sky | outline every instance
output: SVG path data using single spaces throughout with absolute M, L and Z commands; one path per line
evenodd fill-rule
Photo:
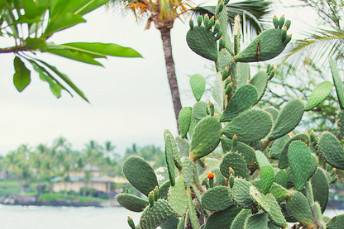
M 13 68 L 12 63 L 14 57 L 10 54 L 0 55 L 0 154 L 4 154 L 9 150 L 14 149 L 21 144 L 28 144 L 32 146 L 41 143 L 49 144 L 56 138 L 62 136 L 66 138 L 77 147 L 81 147 L 87 142 L 92 139 L 102 142 L 110 139 L 117 147 L 117 152 L 120 153 L 134 142 L 140 145 L 150 144 L 163 145 L 163 130 L 169 129 L 176 133 L 176 127 L 170 93 L 166 76 L 160 34 L 155 28 L 144 30 L 144 23 L 137 23 L 132 15 L 118 10 L 102 8 L 88 15 L 86 23 L 56 34 L 50 41 L 57 43 L 76 41 L 110 42 L 134 48 L 142 54 L 143 58 L 138 59 L 116 58 L 109 58 L 103 62 L 104 68 L 80 63 L 46 54 L 39 56 L 52 63 L 69 76 L 85 93 L 91 102 L 87 103 L 76 96 L 72 99 L 66 92 L 60 99 L 56 99 L 50 92 L 47 85 L 39 79 L 36 74 L 32 74 L 32 83 L 22 94 L 17 92 L 12 83 Z M 188 27 L 188 22 L 177 21 L 172 32 L 172 37 L 174 56 L 183 105 L 190 105 L 194 103 L 188 82 L 190 74 L 201 73 L 206 76 L 211 75 L 212 63 L 194 54 L 188 47 L 185 41 L 185 37 Z M 295 37 L 301 36 L 301 31 L 314 25 L 315 13 L 308 9 L 300 10 L 279 5 L 272 14 L 279 15 L 283 14 L 292 20 L 291 30 Z M 293 3 L 293 0 L 283 2 Z

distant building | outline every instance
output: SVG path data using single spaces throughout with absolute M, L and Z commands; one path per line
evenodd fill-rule
M 115 184 L 122 184 L 127 183 L 125 179 L 121 177 L 111 177 L 102 175 L 101 171 L 97 167 L 91 166 L 86 166 L 84 171 L 71 171 L 66 179 L 64 179 L 61 177 L 57 177 L 52 180 L 52 191 L 56 192 L 67 191 L 71 191 L 80 192 L 82 189 L 87 188 L 93 189 L 100 192 L 109 193 L 114 191 Z

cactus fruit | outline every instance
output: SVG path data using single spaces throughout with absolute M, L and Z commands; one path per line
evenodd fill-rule
M 329 95 L 330 94 L 333 87 L 332 83 L 328 81 L 325 81 L 316 86 L 316 87 L 310 95 L 307 100 L 307 102 L 305 106 L 305 111 L 308 111 L 316 107 L 324 101 Z
M 239 154 L 234 152 L 230 152 L 225 155 L 220 165 L 220 170 L 223 176 L 229 178 L 231 175 L 237 177 L 247 178 L 249 173 L 246 162 L 244 158 L 244 157 Z
M 318 202 L 320 205 L 322 212 L 324 212 L 326 208 L 329 196 L 329 185 L 327 177 L 326 172 L 325 170 L 319 167 L 318 167 L 314 175 L 312 176 L 311 181 L 312 188 L 314 199 L 314 201 Z
M 332 134 L 329 132 L 324 132 L 321 136 L 319 142 L 319 150 L 321 151 L 322 155 L 329 164 L 336 168 L 340 169 L 344 169 L 344 150 L 341 144 L 337 138 Z
M 158 184 L 157 178 L 152 168 L 145 160 L 141 158 L 136 156 L 132 156 L 127 159 L 124 163 L 123 168 L 123 173 L 130 183 L 132 185 L 139 191 L 147 196 Z
M 216 187 L 208 189 L 207 192 L 204 193 L 202 197 L 201 203 L 203 208 L 210 211 L 221 211 L 233 205 L 232 193 L 228 187 L 222 186 L 216 186 Z
M 190 127 L 192 116 L 192 108 L 190 107 L 183 107 L 180 111 L 178 117 L 178 119 L 179 133 L 182 138 L 186 138 Z
M 294 141 L 289 145 L 288 152 L 288 159 L 290 171 L 292 175 L 294 185 L 297 190 L 303 190 L 307 181 L 312 177 L 315 172 L 317 168 L 317 164 L 314 158 L 310 149 L 306 144 L 301 141 Z
M 200 74 L 195 74 L 190 77 L 190 83 L 193 95 L 198 103 L 201 99 L 205 91 L 206 86 L 206 82 L 203 76 L 199 75 Z
M 242 112 L 253 106 L 257 101 L 258 97 L 257 91 L 255 87 L 251 85 L 247 85 L 240 87 L 235 93 L 231 99 L 229 104 L 226 109 L 223 113 L 221 119 L 224 122 L 232 120 L 235 117 Z
M 224 134 L 228 137 L 232 139 L 233 135 L 237 135 L 238 140 L 246 143 L 250 143 L 255 142 L 262 139 L 269 133 L 272 126 L 272 120 L 270 115 L 266 112 L 261 110 L 256 109 L 252 109 L 241 113 L 241 114 L 236 117 L 229 123 L 228 123 L 224 129 Z
M 309 226 L 313 224 L 313 217 L 311 208 L 307 199 L 301 192 L 295 191 L 290 197 L 287 201 L 287 205 L 286 206 L 288 211 L 291 215 L 294 218 L 301 223 L 306 226 Z
M 250 84 L 254 86 L 257 90 L 257 96 L 258 94 L 257 102 L 260 101 L 260 100 L 263 96 L 267 87 L 268 82 L 269 78 L 268 74 L 264 71 L 260 71 L 256 73 L 250 81 Z
M 144 199 L 131 194 L 126 193 L 122 193 L 118 195 L 117 196 L 117 200 L 122 206 L 131 211 L 138 212 L 142 212 L 148 204 L 148 201 Z
M 274 140 L 287 134 L 291 131 L 298 125 L 302 118 L 304 111 L 304 107 L 303 103 L 299 100 L 294 100 L 289 102 L 282 108 L 282 109 L 279 114 L 276 121 L 275 120 L 274 125 L 271 133 L 269 137 L 270 140 Z
M 202 119 L 195 127 L 191 142 L 191 148 L 190 157 L 194 160 L 201 158 L 207 155 L 213 151 L 216 148 L 220 141 L 221 131 L 221 125 L 219 121 L 215 118 L 213 117 L 207 117 L 203 119 Z
M 344 86 L 342 78 L 340 77 L 338 69 L 335 61 L 331 59 L 330 60 L 330 65 L 332 76 L 333 81 L 336 91 L 336 92 L 338 99 L 340 107 L 343 111 L 344 108 Z
M 123 172 L 131 185 L 146 196 L 141 198 L 127 193 L 119 194 L 118 199 L 119 203 L 130 210 L 138 212 L 143 210 L 139 225 L 135 225 L 133 221 L 128 222 L 132 229 L 151 229 L 159 227 L 163 229 L 243 229 L 318 228 L 343 229 L 344 215 L 327 220 L 323 215 L 329 197 L 329 184 L 335 182 L 336 176 L 333 168 L 344 169 L 344 150 L 341 142 L 332 134 L 328 132 L 322 133 L 318 141 L 318 132 L 308 131 L 300 133 L 296 127 L 300 122 L 306 109 L 310 110 L 319 105 L 330 92 L 332 86 L 330 82 L 325 82 L 319 85 L 308 98 L 306 105 L 301 100 L 291 100 L 280 111 L 272 107 L 259 108 L 265 106 L 260 101 L 276 72 L 276 67 L 268 65 L 266 71 L 259 71 L 251 80 L 249 63 L 272 59 L 282 52 L 291 38 L 286 32 L 292 23 L 283 17 L 273 17 L 274 28 L 262 32 L 244 49 L 240 50 L 241 27 L 239 17 L 235 15 L 235 23 L 234 34 L 230 34 L 226 5 L 229 0 L 219 0 L 216 8 L 208 8 L 213 16 L 200 16 L 194 21 L 190 21 L 190 29 L 187 34 L 187 43 L 194 52 L 214 62 L 216 73 L 216 85 L 211 88 L 213 93 L 205 96 L 206 82 L 201 75 L 190 76 L 190 86 L 196 102 L 192 107 L 184 107 L 178 115 L 179 136 L 175 137 L 171 132 L 165 130 L 165 153 L 167 172 L 160 185 L 153 170 L 147 162 L 137 157 L 129 157 L 124 164 Z M 335 64 L 331 61 L 332 76 L 342 110 L 339 116 L 339 131 L 344 137 L 344 85 Z
M 281 16 L 279 23 L 279 27 L 277 28 L 266 30 L 264 31 L 258 36 L 243 50 L 239 54 L 234 57 L 236 62 L 255 62 L 268 60 L 273 58 L 277 56 L 284 50 L 286 46 L 289 42 L 291 38 L 290 35 L 286 35 L 288 28 L 280 24 L 283 21 Z
M 250 195 L 259 206 L 268 214 L 270 219 L 277 225 L 281 227 L 286 227 L 287 223 L 281 211 L 281 209 L 276 200 L 274 196 L 270 193 L 266 195 L 265 195 L 261 193 L 253 186 L 251 186 L 250 189 Z

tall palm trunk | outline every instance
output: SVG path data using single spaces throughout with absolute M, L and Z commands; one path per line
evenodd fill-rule
M 172 52 L 171 36 L 170 31 L 171 33 L 171 28 L 168 28 L 164 27 L 159 29 L 161 34 L 161 38 L 163 43 L 163 48 L 165 60 L 165 64 L 167 73 L 168 80 L 172 98 L 174 110 L 176 121 L 178 120 L 178 114 L 182 107 L 181 102 L 179 89 L 177 80 L 176 75 L 175 65 Z M 177 124 L 178 126 L 178 121 Z

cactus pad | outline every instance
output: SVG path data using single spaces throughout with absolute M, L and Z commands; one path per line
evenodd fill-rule
M 196 100 L 196 101 L 200 101 L 205 91 L 206 86 L 206 82 L 203 76 L 198 74 L 197 74 L 190 76 L 190 84 L 192 91 L 193 94 Z
M 142 193 L 148 196 L 149 192 L 153 190 L 158 184 L 157 178 L 152 168 L 146 161 L 139 157 L 133 156 L 127 159 L 124 163 L 123 168 L 123 173 L 130 183 L 132 185 L 138 190 Z
M 231 99 L 228 105 L 221 118 L 221 121 L 229 121 L 239 114 L 240 113 L 246 110 L 255 104 L 258 98 L 258 96 L 257 91 L 255 87 L 251 85 L 244 85 L 237 90 Z
M 195 160 L 205 156 L 212 152 L 217 146 L 218 145 L 220 141 L 221 131 L 221 125 L 219 121 L 215 118 L 213 117 L 207 117 L 203 119 L 202 119 L 195 127 L 191 142 L 191 150 L 190 155 L 193 160 Z
M 333 87 L 332 83 L 328 81 L 325 81 L 316 86 L 316 87 L 310 95 L 307 100 L 307 104 L 305 105 L 305 109 L 306 111 L 311 110 L 316 107 L 324 101 L 329 95 L 330 94 Z
M 168 192 L 168 202 L 171 207 L 179 216 L 183 216 L 185 213 L 187 209 L 188 200 L 186 190 L 184 183 L 184 180 L 182 176 L 179 176 L 176 181 L 176 182 L 175 186 L 170 187 L 169 191 Z
M 184 180 L 185 186 L 190 187 L 192 184 L 194 179 L 194 175 L 195 167 L 191 160 L 187 158 L 182 158 L 182 174 L 184 178 Z
M 231 175 L 238 177 L 247 178 L 249 173 L 246 162 L 244 158 L 244 157 L 239 154 L 234 152 L 230 152 L 225 155 L 220 165 L 220 170 L 223 176 L 228 178 Z M 234 174 L 230 174 L 230 170 L 233 170 Z
M 171 186 L 174 186 L 175 184 L 175 171 L 174 154 L 178 155 L 179 157 L 179 154 L 174 138 L 171 132 L 167 130 L 166 129 L 164 133 L 165 145 L 165 159 L 170 180 Z M 180 165 L 181 162 L 179 162 Z M 179 160 L 180 161 L 180 157 Z
M 250 143 L 255 142 L 262 139 L 269 133 L 272 126 L 272 120 L 270 115 L 266 112 L 261 110 L 256 109 L 252 109 L 247 111 L 243 112 L 237 116 L 229 123 L 228 123 L 224 129 L 224 133 L 227 137 L 232 138 L 234 134 L 238 136 L 238 140 L 246 143 Z
M 332 218 L 327 224 L 327 229 L 341 229 L 343 227 L 344 223 L 344 214 L 340 214 L 342 215 L 338 215 Z
M 332 134 L 329 132 L 324 132 L 321 136 L 320 138 L 318 147 L 326 161 L 331 165 L 336 168 L 340 169 L 344 169 L 344 150 L 341 144 L 337 138 Z
M 194 104 L 196 105 L 193 106 L 192 113 L 192 118 L 198 121 L 200 120 L 208 115 L 207 112 L 207 104 L 204 102 L 201 101 Z
M 268 82 L 269 77 L 267 73 L 264 71 L 258 71 L 253 77 L 250 82 L 250 84 L 254 86 L 257 90 L 258 95 L 257 102 L 262 98 L 265 92 Z
M 282 186 L 276 183 L 271 184 L 270 193 L 275 197 L 278 202 L 284 201 L 284 200 L 288 198 L 290 194 L 288 190 Z
M 250 189 L 250 195 L 258 204 L 269 216 L 270 219 L 277 225 L 282 227 L 286 227 L 287 223 L 281 211 L 281 209 L 276 200 L 274 196 L 270 193 L 266 195 L 262 194 L 253 186 L 251 186 Z
M 301 192 L 300 192 L 295 191 L 290 197 L 287 201 L 287 210 L 290 215 L 305 226 L 310 225 L 313 223 L 313 217 L 312 213 L 311 208 L 307 199 Z
M 311 178 L 315 172 L 317 168 L 317 164 L 315 160 L 309 147 L 304 143 L 300 141 L 294 141 L 289 145 L 288 152 L 288 160 L 291 174 L 293 179 L 292 179 L 296 189 L 299 190 L 303 190 L 307 181 Z
M 278 116 L 279 112 L 276 108 L 272 107 L 268 107 L 263 110 L 267 112 L 272 116 L 273 121 L 275 122 Z
M 221 211 L 233 205 L 232 193 L 231 192 L 228 188 L 229 187 L 221 186 L 215 186 L 217 187 L 211 188 L 208 191 L 203 194 L 201 202 L 204 209 L 211 211 Z
M 322 212 L 324 212 L 326 208 L 329 196 L 329 185 L 326 173 L 326 171 L 319 167 L 318 168 L 315 173 L 311 179 L 311 183 L 313 192 L 314 200 L 318 202 L 320 205 Z
M 303 103 L 299 100 L 292 100 L 285 105 L 280 112 L 275 123 L 272 131 L 269 137 L 270 140 L 273 140 L 283 136 L 283 135 L 287 134 L 291 131 L 298 125 L 302 118 L 304 111 L 304 107 Z
M 146 206 L 148 205 L 148 201 L 134 195 L 126 193 L 122 193 L 117 195 L 117 200 L 121 206 L 122 206 L 131 211 L 138 212 L 139 212 L 143 211 Z
M 256 157 L 259 167 L 259 180 L 256 181 L 255 184 L 259 190 L 265 194 L 269 191 L 271 186 L 274 181 L 275 175 L 274 170 L 272 166 L 264 154 L 260 151 L 256 151 Z
M 213 213 L 208 219 L 204 228 L 205 229 L 213 229 L 228 228 L 231 226 L 232 222 L 241 209 L 238 208 L 233 206 L 234 207 L 230 207 L 225 210 Z
M 156 201 L 152 207 L 148 205 L 142 214 L 140 221 L 140 228 L 143 229 L 154 229 L 156 228 L 165 222 L 172 217 L 177 217 L 176 213 L 171 207 L 166 200 L 160 199 Z
M 338 69 L 335 61 L 331 59 L 330 60 L 330 65 L 333 81 L 335 86 L 336 92 L 341 109 L 344 109 L 344 88 L 343 79 L 340 77 Z
M 240 206 L 244 208 L 251 208 L 253 202 L 249 192 L 250 192 L 250 188 L 252 185 L 250 182 L 244 179 L 239 178 L 235 178 L 234 181 L 234 183 L 232 189 L 233 198 L 236 203 Z
M 231 225 L 230 229 L 245 229 L 245 223 L 247 219 L 251 214 L 251 210 L 249 209 L 242 209 L 236 216 L 233 221 Z
M 189 130 L 190 125 L 192 116 L 192 108 L 190 107 L 183 107 L 180 111 L 178 116 L 179 132 L 179 133 L 182 138 L 186 138 L 187 134 Z
M 245 223 L 245 229 L 269 229 L 268 226 L 268 215 L 265 213 L 259 213 L 252 215 L 248 217 L 246 222 Z

